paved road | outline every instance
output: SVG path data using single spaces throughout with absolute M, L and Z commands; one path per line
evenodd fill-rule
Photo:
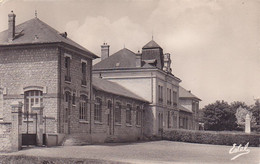
M 99 159 L 122 162 L 139 163 L 197 163 L 227 163 L 260 164 L 260 148 L 254 147 L 247 147 L 250 151 L 249 153 L 241 156 L 232 161 L 231 160 L 236 154 L 229 154 L 229 150 L 233 147 L 231 146 L 210 145 L 202 144 L 184 143 L 180 142 L 166 141 L 155 141 L 153 142 L 132 143 L 124 144 L 110 144 L 98 145 L 76 146 L 57 147 L 51 148 L 34 148 L 20 151 L 12 154 L 34 156 L 52 157 L 71 158 L 78 158 Z

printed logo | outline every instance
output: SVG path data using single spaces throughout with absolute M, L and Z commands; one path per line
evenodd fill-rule
M 236 146 L 236 143 L 234 143 L 232 148 L 229 150 L 229 154 L 236 154 L 236 156 L 235 156 L 230 160 L 233 160 L 239 157 L 240 156 L 244 155 L 249 153 L 251 151 L 248 149 L 249 141 L 244 147 L 240 144 L 241 145 Z

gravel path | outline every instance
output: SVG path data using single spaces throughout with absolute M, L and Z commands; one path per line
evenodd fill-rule
M 200 144 L 187 143 L 168 141 L 155 141 L 153 142 L 132 143 L 120 144 L 108 144 L 98 145 L 76 146 L 57 147 L 49 148 L 40 148 L 38 147 L 20 151 L 18 152 L 8 154 L 11 155 L 16 155 L 37 156 L 48 157 L 71 158 L 98 159 L 121 162 L 140 163 L 206 163 L 237 163 L 260 164 L 260 149 L 256 147 L 249 147 L 250 153 L 243 155 L 232 161 L 230 160 L 237 154 L 229 154 L 229 150 L 233 147 L 231 146 L 212 145 Z

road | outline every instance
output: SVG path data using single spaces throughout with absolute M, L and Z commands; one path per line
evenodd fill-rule
M 240 156 L 234 160 L 230 159 L 240 153 L 229 154 L 229 150 L 233 147 L 231 146 L 215 145 L 199 144 L 178 142 L 168 141 L 154 141 L 152 142 L 129 143 L 121 144 L 116 143 L 110 144 L 97 145 L 75 146 L 58 147 L 48 148 L 40 148 L 38 147 L 17 152 L 8 155 L 17 155 L 36 156 L 62 158 L 70 158 L 93 159 L 98 159 L 121 162 L 138 163 L 167 163 L 165 164 L 172 163 L 217 163 L 215 164 L 224 163 L 237 163 L 260 164 L 260 149 L 256 147 L 248 147 L 249 153 Z

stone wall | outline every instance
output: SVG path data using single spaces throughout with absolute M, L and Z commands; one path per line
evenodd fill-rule
M 5 152 L 11 151 L 12 144 L 11 141 L 11 137 L 12 123 L 8 122 L 0 122 L 0 152 L 6 151 Z

